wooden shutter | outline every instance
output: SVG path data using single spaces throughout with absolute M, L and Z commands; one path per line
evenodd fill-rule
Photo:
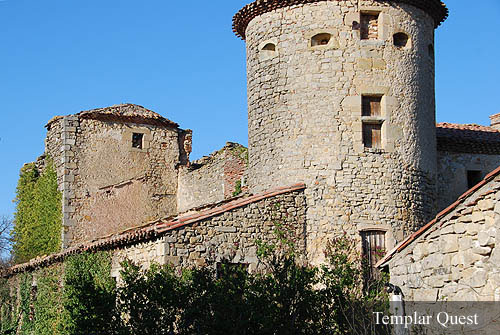
M 362 234 L 363 252 L 364 256 L 367 260 L 372 275 L 376 273 L 374 268 L 377 262 L 381 260 L 385 256 L 386 252 L 385 241 L 385 231 L 366 231 L 361 233 Z
M 364 146 L 368 148 L 381 148 L 381 129 L 382 125 L 381 124 L 377 124 L 363 123 L 363 138 Z
M 374 117 L 381 116 L 381 97 L 366 96 L 362 96 L 362 116 L 372 116 Z

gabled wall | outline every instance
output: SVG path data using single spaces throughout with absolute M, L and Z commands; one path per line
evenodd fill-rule
M 414 240 L 405 248 L 395 254 L 389 264 L 391 279 L 391 283 L 401 287 L 407 300 L 412 301 L 500 301 L 500 177 L 497 170 L 496 175 L 487 183 L 481 186 L 471 194 L 463 196 L 459 205 L 432 225 L 419 237 Z

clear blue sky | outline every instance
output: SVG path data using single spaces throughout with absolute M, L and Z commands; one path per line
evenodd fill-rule
M 220 148 L 229 140 L 247 145 L 245 46 L 231 31 L 231 17 L 250 0 L 213 1 L 117 0 L 0 0 L 0 158 L 0 215 L 11 215 L 14 211 L 13 199 L 19 171 L 24 162 L 34 161 L 43 151 L 45 132 L 44 125 L 53 115 L 66 115 L 93 108 L 128 102 L 139 104 L 155 111 L 187 128 L 194 129 L 194 146 L 192 158 L 198 158 Z M 436 47 L 438 121 L 489 124 L 488 115 L 500 112 L 498 100 L 500 71 L 499 67 L 500 41 L 497 28 L 500 11 L 500 0 L 465 1 L 461 0 L 446 0 L 452 14 L 446 23 L 437 30 Z

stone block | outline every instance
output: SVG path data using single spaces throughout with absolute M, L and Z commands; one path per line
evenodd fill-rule
M 489 210 L 493 210 L 495 206 L 495 203 L 490 199 L 486 199 L 478 202 L 478 205 L 477 205 L 480 210 L 485 211 Z
M 233 233 L 237 232 L 237 231 L 236 227 L 226 226 L 218 226 L 220 227 L 216 227 L 216 231 L 220 232 L 229 233 Z
M 188 256 L 189 254 L 189 250 L 187 249 L 177 249 L 177 253 L 176 251 L 177 256 Z
M 448 253 L 460 251 L 459 250 L 458 236 L 456 235 L 445 235 L 440 238 L 440 244 L 441 248 L 440 248 L 443 253 Z
M 180 260 L 181 260 L 179 256 L 165 256 L 164 261 L 165 259 L 165 264 L 172 264 L 170 265 L 176 266 L 180 265 Z

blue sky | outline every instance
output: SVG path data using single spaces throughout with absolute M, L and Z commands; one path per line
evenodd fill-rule
M 193 158 L 198 158 L 220 148 L 229 140 L 247 145 L 245 45 L 231 31 L 231 17 L 250 0 L 215 1 L 115 0 L 0 0 L 0 149 L 0 215 L 11 215 L 14 211 L 13 200 L 20 167 L 43 153 L 46 122 L 54 115 L 66 115 L 93 108 L 128 102 L 139 104 L 155 111 L 187 128 L 194 129 Z M 500 70 L 498 61 L 500 46 L 497 29 L 500 5 L 498 0 L 467 1 L 462 0 L 447 0 L 451 13 L 450 18 L 436 31 L 437 121 L 489 124 L 488 115 L 500 112 L 498 101 Z

